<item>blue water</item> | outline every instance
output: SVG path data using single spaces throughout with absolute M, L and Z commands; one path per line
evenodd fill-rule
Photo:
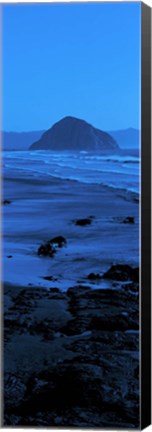
M 123 189 L 139 193 L 140 165 L 139 154 L 138 150 L 122 150 L 119 154 L 105 155 L 105 154 L 81 151 L 82 152 L 77 152 L 35 151 L 7 151 L 3 152 L 3 165 L 5 173 L 7 174 L 7 170 L 16 171 L 20 170 L 19 178 L 22 173 L 29 173 L 35 177 L 40 175 L 47 176 L 52 176 L 64 179 L 71 179 L 87 183 L 96 183 L 105 185 L 120 189 Z

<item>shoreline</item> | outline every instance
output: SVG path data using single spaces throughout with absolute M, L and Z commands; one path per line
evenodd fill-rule
M 97 184 L 93 185 L 56 179 L 44 178 L 33 179 L 29 176 L 23 179 L 17 179 L 11 174 L 10 181 L 4 179 L 4 199 L 12 201 L 7 205 L 3 206 L 2 212 L 3 216 L 2 226 L 3 230 L 3 276 L 5 281 L 22 285 L 34 284 L 35 285 L 44 283 L 43 277 L 51 275 L 61 281 L 59 287 L 63 284 L 63 290 L 67 289 L 74 283 L 87 277 L 88 271 L 103 272 L 114 262 L 127 263 L 134 266 L 138 266 L 138 250 L 139 224 L 138 203 L 133 194 L 111 189 Z M 58 234 L 64 236 L 67 242 L 67 246 L 63 248 L 51 259 L 37 256 L 38 247 Z M 90 225 L 82 227 L 76 226 L 74 220 L 94 216 Z M 131 216 L 135 219 L 133 224 L 123 224 L 124 219 Z

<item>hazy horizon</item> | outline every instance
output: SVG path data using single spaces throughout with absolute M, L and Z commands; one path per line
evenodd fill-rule
M 25 133 L 40 132 L 44 132 L 51 128 L 55 123 L 53 123 L 53 125 L 52 123 L 48 129 L 47 128 L 39 129 L 23 130 L 8 130 L 4 129 L 0 131 L 2 132 L 11 133 Z M 128 127 L 127 127 L 123 129 L 122 128 L 107 130 L 105 128 L 101 129 L 106 132 L 116 132 L 120 131 L 135 130 L 140 131 L 140 128 L 135 128 L 131 126 L 130 126 Z M 61 120 L 60 118 L 56 123 Z M 95 126 L 91 123 L 89 123 L 93 126 Z M 85 119 L 80 119 L 83 120 L 85 121 Z

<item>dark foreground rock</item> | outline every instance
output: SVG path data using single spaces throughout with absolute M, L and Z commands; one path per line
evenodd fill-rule
M 65 426 L 70 427 L 74 426 L 79 427 L 106 427 L 106 425 L 118 427 L 133 427 L 138 424 L 138 396 L 131 382 L 130 373 L 128 376 L 130 387 L 130 393 L 128 393 L 124 387 L 125 384 L 124 373 L 127 373 L 127 368 L 131 367 L 136 371 L 135 362 L 127 357 L 128 366 L 125 366 L 121 357 L 117 366 L 115 356 L 107 356 L 97 365 L 93 364 L 89 364 L 87 356 L 82 363 L 77 356 L 74 363 L 70 361 L 66 361 L 50 370 L 41 371 L 38 375 L 32 374 L 26 382 L 19 382 L 19 386 L 20 392 L 18 398 L 18 405 L 9 408 L 9 413 L 6 418 L 15 418 L 15 424 L 19 426 L 44 426 Z M 109 364 L 113 360 L 113 367 Z M 114 390 L 117 383 L 117 391 Z M 131 405 L 135 407 L 131 411 Z M 111 383 L 108 376 L 110 373 Z M 10 396 L 14 392 L 10 391 Z M 122 397 L 122 392 L 124 395 L 124 400 Z
M 100 280 L 102 278 L 101 274 L 95 273 L 93 273 L 93 272 L 89 274 L 88 277 L 89 280 Z
M 120 265 L 113 265 L 103 276 L 103 278 L 108 279 L 110 279 L 120 281 L 130 281 L 139 282 L 139 268 L 132 268 L 132 267 L 128 265 L 124 265 L 118 264 Z
M 92 290 L 90 286 L 77 285 L 68 289 L 67 293 L 62 293 L 57 287 L 49 290 L 33 287 L 23 289 L 15 295 L 11 294 L 11 303 L 8 307 L 5 314 L 5 385 L 4 390 L 5 426 L 61 427 L 118 428 L 139 428 L 139 342 L 138 338 L 139 320 L 138 314 L 139 308 L 138 284 L 132 280 L 124 286 L 119 285 L 119 289 L 107 288 Z

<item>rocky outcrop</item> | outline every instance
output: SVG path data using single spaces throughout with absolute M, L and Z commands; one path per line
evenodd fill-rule
M 139 268 L 132 268 L 132 267 L 128 265 L 118 264 L 119 265 L 114 265 L 109 268 L 107 272 L 103 275 L 103 278 L 108 279 L 110 279 L 118 281 L 129 281 L 131 280 L 135 282 L 139 282 Z
M 39 140 L 35 142 L 31 145 L 30 149 L 35 150 L 96 150 L 100 150 L 109 151 L 118 149 L 119 147 L 115 140 L 113 139 L 111 135 L 98 129 L 97 129 L 83 120 L 72 117 L 66 117 L 61 120 L 52 126 L 49 130 L 45 132 Z
M 13 370 L 11 362 L 6 363 L 4 404 L 5 414 L 4 426 L 78 427 L 97 428 L 139 429 L 139 286 L 135 279 L 135 269 L 126 265 L 122 268 L 120 264 L 111 268 L 111 274 L 118 277 L 119 272 L 124 275 L 132 275 L 130 281 L 124 285 L 120 280 L 117 289 L 112 281 L 112 288 L 90 289 L 91 279 L 88 286 L 80 285 L 73 286 L 65 292 L 61 292 L 57 287 L 46 290 L 40 287 L 26 288 L 12 295 L 12 302 L 5 314 L 4 330 L 6 349 L 8 349 L 8 357 L 12 358 L 11 350 L 14 349 L 13 341 L 15 340 L 15 346 L 22 361 L 18 371 L 18 367 Z M 31 352 L 27 361 L 24 343 Z

